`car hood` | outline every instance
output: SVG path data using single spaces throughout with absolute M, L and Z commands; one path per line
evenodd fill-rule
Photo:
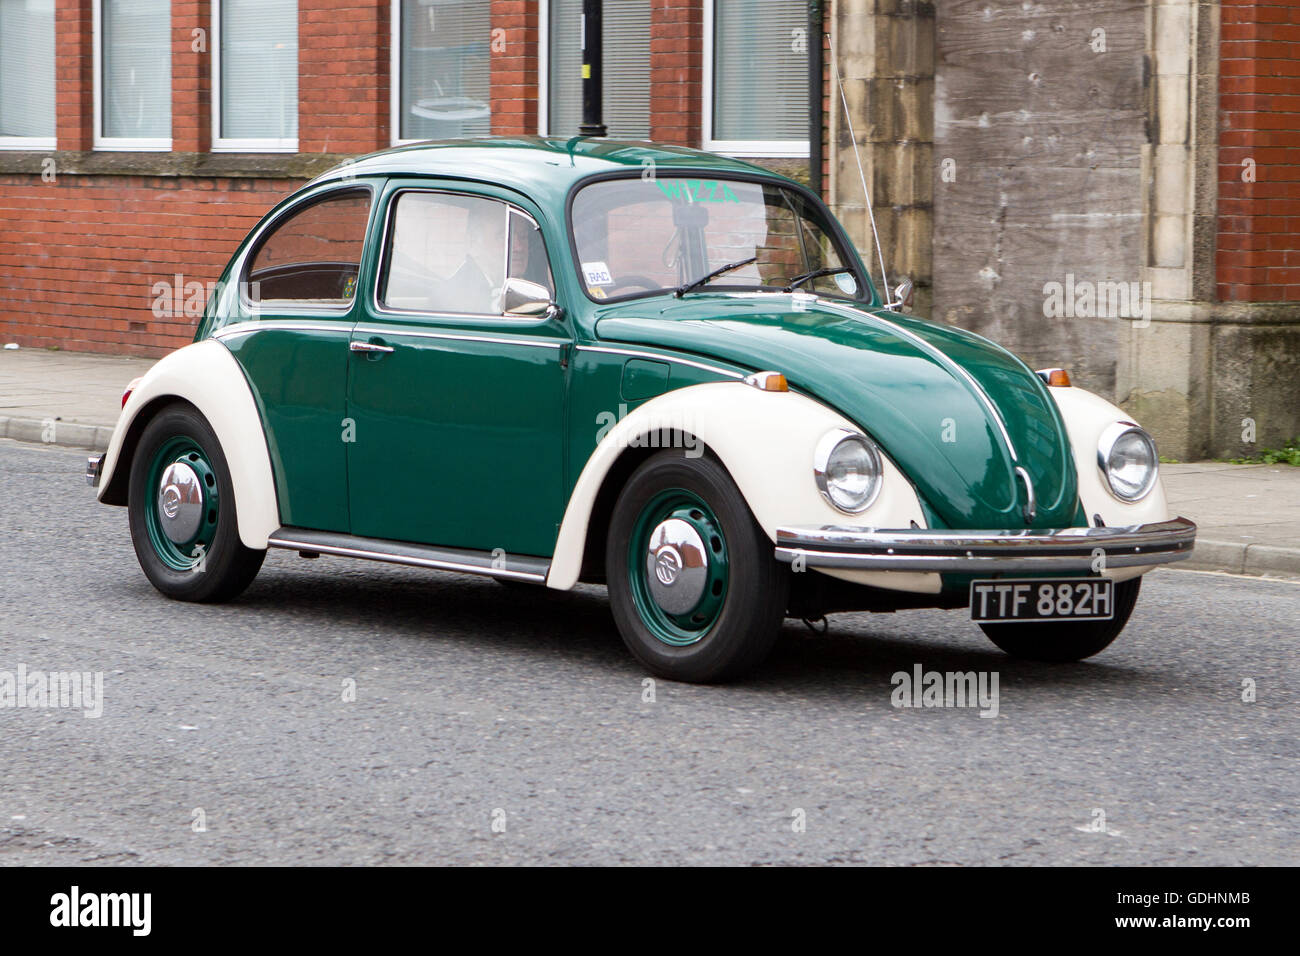
M 973 333 L 893 313 L 874 313 L 851 305 L 800 296 L 704 294 L 680 300 L 635 300 L 601 309 L 595 333 L 604 341 L 657 346 L 759 369 L 784 372 L 792 387 L 833 407 L 875 439 L 915 485 L 930 514 L 952 529 L 1074 526 L 1077 510 L 1077 483 L 1067 435 L 1058 408 L 1039 378 L 1013 354 Z M 1029 495 L 1015 469 L 1027 470 L 1038 506 L 1032 522 L 1024 517 Z

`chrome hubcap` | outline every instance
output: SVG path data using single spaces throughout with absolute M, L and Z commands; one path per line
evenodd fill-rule
M 200 527 L 204 512 L 204 496 L 202 482 L 194 469 L 184 462 L 174 462 L 165 469 L 161 478 L 158 492 L 157 511 L 162 530 L 171 541 L 178 544 L 187 543 L 195 537 Z
M 648 589 L 653 600 L 666 613 L 679 615 L 687 613 L 698 605 L 704 593 L 708 577 L 708 554 L 701 536 L 688 522 L 678 518 L 669 518 L 658 525 L 651 534 L 646 559 Z

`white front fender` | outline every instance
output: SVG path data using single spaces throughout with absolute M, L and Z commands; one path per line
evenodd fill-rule
M 225 346 L 214 340 L 207 340 L 181 348 L 160 360 L 143 377 L 124 405 L 103 462 L 98 497 L 102 500 L 113 481 L 128 431 L 141 410 L 160 398 L 177 397 L 195 406 L 210 424 L 216 434 L 229 468 L 235 497 L 241 543 L 250 549 L 265 550 L 269 535 L 279 527 L 277 495 L 261 419 L 243 371 Z
M 558 589 L 570 589 L 579 579 L 592 509 L 606 477 L 619 456 L 629 448 L 656 447 L 655 438 L 673 431 L 687 433 L 709 448 L 728 470 L 760 526 L 774 543 L 777 526 L 793 524 L 817 526 L 850 523 L 890 528 L 927 527 L 915 491 L 895 465 L 882 455 L 884 470 L 882 490 L 868 511 L 849 516 L 833 508 L 819 492 L 814 479 L 814 455 L 817 443 L 832 428 L 860 429 L 835 411 L 795 392 L 766 392 L 738 381 L 687 386 L 650 400 L 625 417 L 599 443 L 575 484 L 559 533 L 546 585 Z M 899 586 L 902 577 L 922 578 L 926 575 L 893 575 Z M 687 448 L 687 454 L 703 453 L 703 448 Z

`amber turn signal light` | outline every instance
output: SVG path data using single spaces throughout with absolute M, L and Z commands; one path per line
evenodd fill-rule
M 745 383 L 764 391 L 775 392 L 789 392 L 788 382 L 783 373 L 772 371 L 762 371 L 751 374 L 744 379 Z
M 1040 369 L 1036 373 L 1044 383 L 1050 387 L 1057 387 L 1062 388 L 1071 387 L 1071 381 L 1068 372 L 1064 368 Z

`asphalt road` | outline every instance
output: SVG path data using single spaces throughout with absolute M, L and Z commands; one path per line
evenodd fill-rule
M 135 564 L 124 510 L 97 505 L 83 480 L 84 458 L 71 452 L 0 442 L 0 671 L 98 671 L 104 674 L 102 718 L 66 708 L 0 708 L 0 864 L 781 863 L 963 864 L 1295 864 L 1300 861 L 1298 674 L 1300 584 L 1170 570 L 1149 577 L 1132 622 L 1116 644 L 1091 662 L 1060 667 L 1016 662 L 997 651 L 959 611 L 835 616 L 825 637 L 792 622 L 765 670 L 743 685 L 704 688 L 659 681 L 647 703 L 644 674 L 620 644 L 601 588 L 563 594 L 450 575 L 274 552 L 246 596 L 226 607 L 173 604 L 152 590 Z M 996 719 L 971 708 L 895 709 L 891 676 L 923 669 L 997 673 L 1000 693 Z M 1245 678 L 1255 681 L 1257 700 L 1242 702 Z

